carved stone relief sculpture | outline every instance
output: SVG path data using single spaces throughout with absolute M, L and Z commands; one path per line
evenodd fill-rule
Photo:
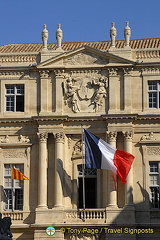
M 107 91 L 106 93 L 107 85 L 107 81 L 105 77 L 100 77 L 98 81 L 93 80 L 92 83 L 93 86 L 97 86 L 97 89 L 95 91 L 94 98 L 95 110 L 97 112 L 99 108 L 99 107 L 103 105 L 103 99 L 107 97 Z
M 65 93 L 67 98 L 67 100 L 71 106 L 72 107 L 72 111 L 75 112 L 75 113 L 80 111 L 79 108 L 78 104 L 77 93 L 78 87 L 76 85 L 76 81 L 77 83 L 76 79 L 70 77 L 66 79 L 64 86 Z
M 96 112 L 103 106 L 104 100 L 107 96 L 107 93 L 108 81 L 106 77 L 100 77 L 94 78 L 91 76 L 86 76 L 88 75 L 80 77 L 75 78 L 71 77 L 70 76 L 66 78 L 63 85 L 64 89 L 64 96 L 65 104 L 69 106 L 72 110 L 74 113 L 81 112 L 87 112 L 85 111 L 92 112 Z

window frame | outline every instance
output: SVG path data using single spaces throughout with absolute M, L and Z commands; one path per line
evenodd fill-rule
M 23 211 L 24 199 L 24 181 L 16 180 L 11 178 L 11 168 L 13 167 L 18 169 L 19 170 L 23 173 L 24 171 L 24 164 L 18 163 L 20 164 L 6 164 L 5 162 L 4 166 L 4 182 L 3 186 L 4 190 L 4 210 L 7 211 Z M 5 186 L 5 179 L 11 179 L 11 186 Z M 9 172 L 10 173 L 6 174 L 5 167 L 5 165 L 9 165 Z M 10 198 L 7 197 L 9 196 L 5 193 L 8 191 L 8 193 L 10 189 Z M 6 204 L 5 198 L 8 198 L 8 203 Z M 20 195 L 22 195 L 23 196 L 19 198 Z M 11 205 L 11 207 L 9 206 Z M 20 190 L 22 191 L 19 191 Z M 11 201 L 11 204 L 10 203 Z M 22 203 L 19 203 L 20 202 Z
M 156 161 L 149 161 L 149 184 L 150 194 L 150 198 L 151 208 L 154 209 L 160 209 L 160 162 Z M 153 164 L 157 165 L 157 171 L 151 171 L 151 164 Z M 157 184 L 151 184 L 151 181 L 155 182 L 156 180 Z M 156 178 L 151 178 L 151 176 L 156 176 Z M 154 199 L 155 198 L 157 199 Z
M 160 109 L 160 81 L 158 80 L 148 80 L 148 107 L 150 109 Z M 156 102 L 154 102 L 154 97 L 155 99 L 156 97 Z M 154 87 L 153 86 L 157 87 L 155 88 L 157 89 L 153 89 Z M 150 101 L 151 98 L 153 101 Z M 149 89 L 151 87 L 152 89 Z
M 25 112 L 25 84 L 7 84 L 9 83 L 5 84 L 5 112 L 9 113 L 10 112 L 14 112 L 18 113 L 17 112 L 21 113 Z M 19 97 L 23 97 L 22 110 L 19 110 L 18 107 L 18 99 Z M 6 88 L 8 87 L 14 87 L 12 88 L 9 89 Z M 10 101 L 10 103 L 7 107 L 7 102 L 9 103 Z M 7 90 L 8 90 L 8 94 L 7 91 Z M 19 90 L 18 88 L 19 86 Z M 7 99 L 8 97 L 8 101 Z M 7 109 L 8 107 L 8 111 Z

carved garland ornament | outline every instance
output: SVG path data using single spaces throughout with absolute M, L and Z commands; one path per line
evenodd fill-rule
M 148 147 L 147 150 L 147 154 L 150 155 L 160 155 L 160 147 Z
M 107 97 L 108 80 L 107 77 L 100 77 L 91 79 L 91 77 L 87 76 L 83 77 L 83 79 L 75 78 L 68 76 L 70 77 L 66 77 L 64 83 L 63 82 L 64 96 L 65 104 L 67 104 L 71 108 L 74 113 L 80 112 L 81 110 L 80 105 L 85 102 L 85 103 L 89 104 L 86 108 L 91 106 L 92 104 L 94 109 L 96 113 L 102 105 L 103 106 L 104 99 Z
M 3 157 L 6 158 L 22 158 L 26 157 L 26 150 L 24 149 L 17 150 L 11 149 L 4 149 L 3 152 Z

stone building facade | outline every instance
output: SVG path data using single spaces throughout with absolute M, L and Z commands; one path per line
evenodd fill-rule
M 12 220 L 12 229 L 14 240 L 24 239 L 29 240 L 52 239 L 46 233 L 46 228 L 53 225 L 56 229 L 56 234 L 51 237 L 57 240 L 70 239 L 110 239 L 114 240 L 121 239 L 160 239 L 160 207 L 159 193 L 160 177 L 160 39 L 138 39 L 130 40 L 131 31 L 127 22 L 124 31 L 125 40 L 116 40 L 116 29 L 113 22 L 110 32 L 111 41 L 81 42 L 62 43 L 63 34 L 59 24 L 56 34 L 57 43 L 48 43 L 48 32 L 45 24 L 42 33 L 42 43 L 24 44 L 12 44 L 0 46 L 0 177 L 0 212 L 5 216 L 10 216 Z M 113 146 L 131 153 L 136 157 L 127 179 L 127 184 L 123 183 L 109 171 L 105 170 L 85 169 L 86 208 L 83 210 L 82 167 L 82 127 L 110 143 Z M 11 167 L 16 167 L 32 180 L 24 181 L 11 180 Z

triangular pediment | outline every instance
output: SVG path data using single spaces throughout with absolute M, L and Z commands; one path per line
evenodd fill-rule
M 56 55 L 56 51 L 52 52 L 48 52 L 48 59 L 44 61 L 37 65 L 37 68 L 61 67 L 77 67 L 98 66 L 104 66 L 109 65 L 107 66 L 120 65 L 132 65 L 134 61 L 120 57 L 108 52 L 104 52 L 87 46 L 82 47 L 72 51 L 66 52 L 61 52 Z M 53 58 L 52 56 L 53 53 Z

